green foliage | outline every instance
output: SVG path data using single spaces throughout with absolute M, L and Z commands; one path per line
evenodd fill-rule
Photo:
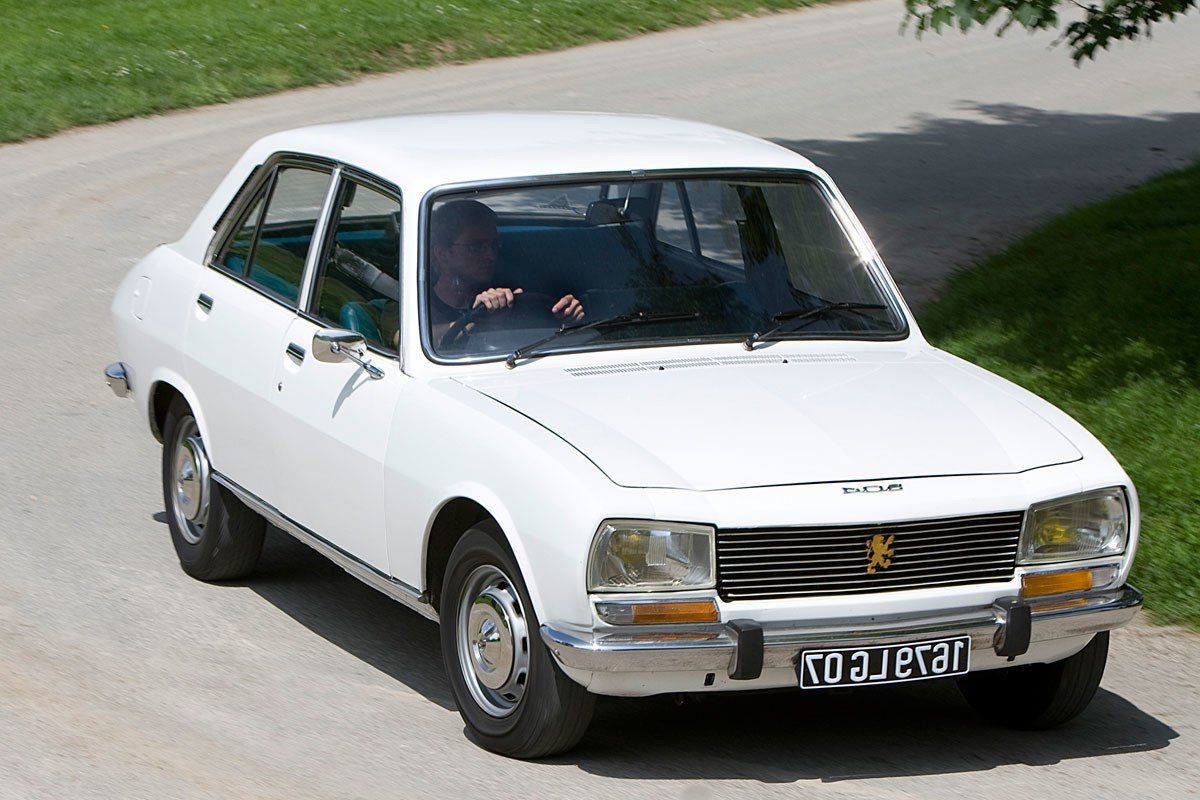
M 426 3 L 419 0 L 342 0 L 326 3 L 313 0 L 57 0 L 53 2 L 0 1 L 0 142 L 46 134 L 74 125 L 106 121 L 324 82 L 345 80 L 360 74 L 562 48 L 590 41 L 615 39 L 669 27 L 808 5 L 818 0 L 483 0 Z
M 1139 491 L 1143 515 L 1142 539 L 1132 581 L 1146 592 L 1147 604 L 1157 619 L 1200 627 L 1200 436 L 1200 169 L 1200 165 L 1153 180 L 1111 200 L 1066 214 L 992 259 L 950 280 L 940 297 L 922 314 L 924 331 L 938 345 L 1029 388 L 1067 411 L 1097 435 L 1127 470 Z
M 1098 49 L 1106 49 L 1112 42 L 1149 36 L 1153 25 L 1164 20 L 1171 20 L 1195 8 L 1197 0 L 1105 0 L 1104 4 L 1081 3 L 1076 0 L 905 0 L 907 12 L 906 24 L 914 22 L 918 35 L 929 30 L 940 32 L 943 28 L 954 26 L 965 32 L 974 25 L 983 25 L 999 19 L 998 36 L 1016 24 L 1028 30 L 1055 29 L 1059 24 L 1058 7 L 1068 4 L 1082 13 L 1082 18 L 1067 24 L 1062 37 L 1068 44 L 1077 63 L 1085 58 L 1094 59 Z

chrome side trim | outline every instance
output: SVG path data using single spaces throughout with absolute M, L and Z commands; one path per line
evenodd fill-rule
M 730 671 L 737 651 L 737 634 L 724 623 L 698 625 L 626 626 L 592 632 L 560 629 L 544 624 L 540 631 L 543 640 L 561 665 L 578 670 L 598 672 Z M 854 620 L 773 623 L 763 624 L 763 668 L 793 668 L 801 650 L 899 643 L 948 635 L 970 635 L 972 650 L 993 650 L 1005 623 L 1003 610 L 997 606 L 932 615 Z M 1132 587 L 1127 587 L 1082 598 L 1044 600 L 1032 605 L 1032 643 L 1096 633 L 1126 625 L 1142 605 L 1142 594 Z
M 287 517 L 274 507 L 223 475 L 213 470 L 212 479 L 236 495 L 239 499 L 274 525 L 329 559 L 360 581 L 396 600 L 430 620 L 439 622 L 438 612 L 428 603 L 426 596 L 413 587 L 381 572 Z
M 104 370 L 104 375 L 106 383 L 117 397 L 122 398 L 128 397 L 131 392 L 131 388 L 129 384 L 127 371 L 123 363 L 119 362 L 115 362 L 108 365 Z

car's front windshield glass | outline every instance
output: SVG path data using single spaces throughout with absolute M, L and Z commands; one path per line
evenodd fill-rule
M 502 357 L 552 336 L 552 341 L 537 345 L 539 355 L 556 350 L 783 338 L 897 338 L 905 333 L 904 319 L 835 214 L 824 189 L 815 180 L 800 176 L 724 175 L 514 187 L 442 195 L 432 204 L 427 232 L 424 323 L 433 354 L 444 359 Z

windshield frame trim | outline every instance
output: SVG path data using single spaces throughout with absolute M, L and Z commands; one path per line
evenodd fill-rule
M 901 322 L 900 329 L 893 333 L 870 336 L 847 336 L 843 333 L 773 336 L 771 342 L 801 341 L 899 342 L 909 339 L 912 333 L 907 307 L 896 290 L 878 253 L 853 222 L 843 199 L 821 175 L 805 168 L 755 167 L 698 167 L 552 174 L 469 181 L 438 185 L 424 192 L 418 208 L 417 255 L 417 324 L 422 352 L 428 362 L 440 366 L 461 366 L 504 362 L 508 353 L 447 358 L 436 354 L 432 345 L 432 329 L 426 322 L 429 316 L 428 243 L 432 206 L 443 196 L 475 191 L 487 191 L 585 183 L 624 182 L 642 180 L 664 181 L 713 178 L 746 177 L 776 178 L 789 177 L 810 181 L 817 186 L 844 233 L 862 258 L 869 273 Z M 693 346 L 744 341 L 744 335 L 714 334 L 711 336 L 663 340 L 626 341 L 616 346 L 556 348 L 539 351 L 537 356 L 661 347 Z

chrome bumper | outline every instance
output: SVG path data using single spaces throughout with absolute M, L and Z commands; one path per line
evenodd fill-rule
M 120 362 L 115 362 L 108 365 L 104 370 L 105 381 L 117 397 L 123 398 L 129 396 L 131 391 L 125 366 Z
M 970 635 L 973 650 L 993 650 L 1000 656 L 1020 655 L 1033 643 L 1102 632 L 1129 623 L 1142 604 L 1142 594 L 1131 586 L 1078 598 L 1047 600 L 1032 604 L 1006 597 L 991 607 L 937 615 L 870 618 L 832 623 L 757 623 L 740 619 L 725 624 L 645 626 L 576 633 L 542 625 L 543 640 L 562 666 L 583 671 L 618 672 L 724 671 L 733 679 L 755 679 L 763 668 L 793 668 L 801 650 L 910 642 L 952 635 Z

